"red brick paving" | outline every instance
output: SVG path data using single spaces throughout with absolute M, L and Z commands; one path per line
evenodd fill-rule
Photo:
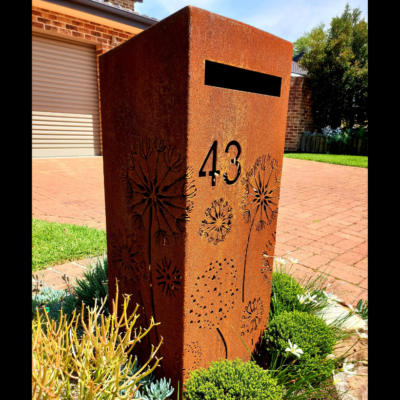
M 319 271 L 331 271 L 331 276 L 335 283 L 330 287 L 340 289 L 341 299 L 354 305 L 360 298 L 367 299 L 368 295 L 367 270 L 368 257 L 367 240 L 368 236 L 367 169 L 285 158 L 283 164 L 282 185 L 277 230 L 276 256 L 297 258 L 301 264 L 296 265 L 295 276 L 314 275 Z M 50 221 L 63 222 L 90 226 L 105 230 L 103 167 L 103 157 L 82 158 L 33 159 L 33 217 Z M 52 274 L 52 279 L 58 280 Z

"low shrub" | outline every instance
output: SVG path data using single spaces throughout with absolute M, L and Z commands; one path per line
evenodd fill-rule
M 190 376 L 184 385 L 186 390 L 183 394 L 185 399 L 190 400 L 198 400 L 202 399 L 213 400 L 278 400 L 282 398 L 282 388 L 278 385 L 276 380 L 271 377 L 269 372 L 264 370 L 253 362 L 244 362 L 237 358 L 235 361 L 224 360 L 212 362 L 210 368 L 191 371 Z
M 274 316 L 286 311 L 291 311 L 295 309 L 302 309 L 302 307 L 298 300 L 298 296 L 304 295 L 304 290 L 300 284 L 291 276 L 284 272 L 273 272 L 270 309 L 270 320 L 272 320 Z
M 323 361 L 328 354 L 331 354 L 336 343 L 336 339 L 333 330 L 321 319 L 314 315 L 305 312 L 297 311 L 285 312 L 275 317 L 269 324 L 265 337 L 268 352 L 271 358 L 271 363 L 280 366 L 287 362 L 292 362 L 287 371 L 288 376 L 292 375 L 294 377 L 309 376 L 309 382 L 320 382 L 330 378 L 331 374 L 335 367 L 335 362 L 332 360 Z M 303 352 L 298 359 L 293 353 L 285 350 L 290 348 L 289 341 L 293 345 L 297 345 Z

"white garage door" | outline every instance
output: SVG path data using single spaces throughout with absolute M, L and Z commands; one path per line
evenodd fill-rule
M 95 46 L 93 46 L 55 39 L 51 37 L 33 34 L 32 40 L 32 157 L 88 156 L 100 155 L 99 117 L 97 72 Z

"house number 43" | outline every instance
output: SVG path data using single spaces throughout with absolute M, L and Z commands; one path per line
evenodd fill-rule
M 202 170 L 206 164 L 208 159 L 212 152 L 212 170 L 208 172 L 208 175 L 211 176 L 211 182 L 212 186 L 215 186 L 216 178 L 220 173 L 220 170 L 217 170 L 217 141 L 214 141 L 201 167 L 199 171 L 199 177 L 206 177 L 206 172 Z M 231 146 L 236 147 L 237 152 L 236 157 L 230 160 L 231 164 L 236 165 L 237 169 L 237 173 L 234 179 L 229 179 L 226 171 L 223 175 L 224 182 L 229 185 L 234 184 L 238 179 L 241 172 L 241 166 L 238 160 L 241 153 L 241 146 L 237 141 L 233 140 L 227 144 L 227 145 L 225 150 L 226 154 Z

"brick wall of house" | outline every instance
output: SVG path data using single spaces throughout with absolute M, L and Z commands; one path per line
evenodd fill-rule
M 307 131 L 313 131 L 314 126 L 313 125 L 312 102 L 309 79 L 305 77 L 299 77 L 291 76 L 288 111 L 285 144 L 285 151 L 296 151 L 299 149 L 301 136 L 302 132 Z
M 108 2 L 114 5 L 120 6 L 124 9 L 132 11 L 134 11 L 134 1 L 132 0 L 108 0 Z
M 42 29 L 43 33 L 52 32 L 64 35 L 72 40 L 78 38 L 92 41 L 96 47 L 97 61 L 97 68 L 98 84 L 100 88 L 99 73 L 99 56 L 134 36 L 132 33 L 83 19 L 77 18 L 56 12 L 32 6 L 32 27 Z M 101 154 L 103 154 L 100 105 L 100 89 L 99 91 L 99 112 L 100 134 L 100 144 Z M 115 37 L 117 44 L 111 45 L 112 36 Z M 133 1 L 121 1 L 121 3 L 132 3 L 133 10 Z

